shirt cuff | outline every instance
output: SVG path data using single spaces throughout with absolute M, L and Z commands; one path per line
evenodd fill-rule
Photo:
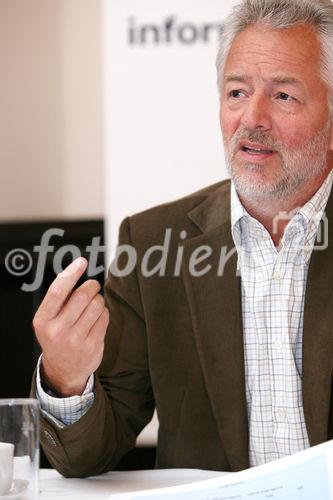
M 41 355 L 38 361 L 37 367 L 36 388 L 36 396 L 40 404 L 42 414 L 58 427 L 62 428 L 71 425 L 80 419 L 91 407 L 94 401 L 94 375 L 92 374 L 89 378 L 85 389 L 82 395 L 78 396 L 77 395 L 64 398 L 58 397 L 50 390 L 45 391 L 42 386 L 40 372 Z

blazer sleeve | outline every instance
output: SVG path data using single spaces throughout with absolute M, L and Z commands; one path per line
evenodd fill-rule
M 65 477 L 83 477 L 108 471 L 115 467 L 125 453 L 134 447 L 137 435 L 152 418 L 155 406 L 149 371 L 146 331 L 144 315 L 136 269 L 124 277 L 116 277 L 109 272 L 105 287 L 105 300 L 110 313 L 110 321 L 105 340 L 105 349 L 102 362 L 95 375 L 95 398 L 92 406 L 85 415 L 72 425 L 60 429 L 48 419 L 41 415 L 41 444 L 51 464 Z M 130 234 L 130 221 L 127 217 L 120 226 L 119 245 L 132 245 Z M 125 251 L 118 261 L 120 269 L 126 262 Z M 35 376 L 31 394 L 35 394 Z

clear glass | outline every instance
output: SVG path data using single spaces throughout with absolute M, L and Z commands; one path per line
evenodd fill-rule
M 20 498 L 20 500 L 34 500 L 38 499 L 39 490 L 38 486 L 39 472 L 39 407 L 36 399 L 0 399 L 0 484 L 1 482 L 1 471 L 4 475 L 8 469 L 6 461 L 10 460 L 9 456 L 1 455 L 1 450 L 7 447 L 1 443 L 12 443 L 14 447 L 13 470 L 13 478 L 10 489 L 0 495 L 0 499 Z

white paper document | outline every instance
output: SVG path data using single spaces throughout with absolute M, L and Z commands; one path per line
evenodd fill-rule
M 110 500 L 173 500 L 183 499 L 188 500 L 265 500 L 269 499 L 278 500 L 333 500 L 333 440 L 285 458 L 257 467 L 211 479 L 195 482 L 184 485 L 109 496 Z

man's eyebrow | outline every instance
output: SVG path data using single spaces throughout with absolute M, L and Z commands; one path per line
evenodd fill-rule
M 248 79 L 245 76 L 237 74 L 230 74 L 226 76 L 225 77 L 224 79 L 226 83 L 231 82 L 237 82 L 244 83 L 248 83 Z
M 303 86 L 302 82 L 296 78 L 294 77 L 281 75 L 277 75 L 270 79 L 270 81 L 274 84 L 291 84 L 301 86 Z M 252 79 L 245 76 L 245 75 L 233 73 L 232 74 L 226 75 L 224 79 L 225 83 L 232 82 L 236 82 L 249 84 L 252 80 Z
M 293 77 L 283 76 L 278 75 L 274 77 L 270 80 L 274 83 L 283 84 L 292 84 L 302 86 L 302 82 L 299 80 Z

